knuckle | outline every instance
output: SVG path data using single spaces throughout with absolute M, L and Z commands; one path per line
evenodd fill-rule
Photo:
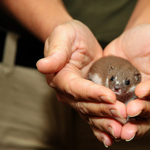
M 92 101 L 96 101 L 95 98 L 94 99 L 91 92 L 87 92 L 86 96 L 87 98 L 87 100 Z
M 106 131 L 106 129 L 105 129 L 107 125 L 106 124 L 106 119 L 102 118 L 96 119 L 98 118 L 89 118 L 88 121 L 89 125 L 92 126 L 96 127 L 98 130 L 102 131 Z
M 95 95 L 95 91 L 93 91 L 93 87 L 94 89 L 93 84 L 94 83 L 89 83 L 88 87 L 85 92 L 86 94 L 86 96 L 87 100 L 92 101 L 97 101 L 95 97 L 96 93 Z
M 50 38 L 47 38 L 45 42 L 44 49 L 44 55 L 45 57 L 49 54 L 48 53 L 50 42 Z
M 93 119 L 91 118 L 89 118 L 88 121 L 87 121 L 90 126 L 94 126 L 95 128 L 95 123 Z
M 46 75 L 46 78 L 47 84 L 53 88 L 55 87 L 55 84 L 52 82 L 54 77 L 54 74 L 48 74 L 50 75 Z
M 68 102 L 69 101 L 67 97 L 62 93 L 58 90 L 56 89 L 55 88 L 56 96 L 58 101 L 64 104 L 69 105 Z
M 60 94 L 56 92 L 56 96 L 59 102 L 64 103 L 64 99 L 61 94 Z
M 107 127 L 105 119 L 106 121 L 106 119 L 101 118 L 97 120 L 96 120 L 92 118 L 88 120 L 90 121 L 87 123 L 91 124 L 89 125 L 93 127 L 98 131 L 105 132 L 107 132 L 107 128 L 106 130 Z
M 77 102 L 76 106 L 76 110 L 80 113 L 85 114 L 83 115 L 88 115 L 89 113 L 88 109 L 84 106 L 82 102 Z
M 85 104 L 82 102 L 77 102 L 76 106 L 76 110 L 79 112 L 80 112 L 85 115 L 93 116 L 102 117 L 111 117 L 110 112 L 109 114 L 109 109 L 105 107 L 105 104 L 100 103 L 102 104 L 92 103 L 85 103 Z
M 109 117 L 108 109 L 105 107 L 105 104 L 100 104 L 98 110 L 99 110 L 98 114 L 99 112 L 99 116 L 104 117 Z

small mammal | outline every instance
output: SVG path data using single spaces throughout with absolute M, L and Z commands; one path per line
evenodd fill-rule
M 141 75 L 138 69 L 133 66 L 129 61 L 120 57 L 112 56 L 109 56 L 101 58 L 94 63 L 91 67 L 88 74 L 88 79 L 94 82 L 95 83 L 102 85 L 111 89 L 116 95 L 117 100 L 118 100 L 126 104 L 127 105 L 129 101 L 133 100 L 137 98 L 134 92 L 136 86 L 140 83 L 141 79 Z

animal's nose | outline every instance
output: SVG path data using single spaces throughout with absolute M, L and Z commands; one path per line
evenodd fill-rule
M 121 89 L 120 85 L 115 85 L 114 87 L 117 92 L 120 88 Z

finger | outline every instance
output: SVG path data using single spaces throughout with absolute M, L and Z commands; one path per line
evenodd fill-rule
M 66 76 L 62 75 L 61 76 L 65 77 L 63 78 L 57 79 L 57 82 L 59 83 L 55 83 L 55 88 L 58 89 L 59 89 L 65 93 L 63 94 L 71 95 L 74 100 L 77 101 L 92 101 L 99 102 L 114 103 L 116 101 L 116 97 L 114 93 L 109 89 L 101 85 L 96 84 L 88 80 L 77 77 L 79 78 L 75 78 L 71 79 L 68 81 L 69 77 L 70 78 L 66 73 Z M 60 100 L 62 99 L 60 96 Z M 53 86 L 52 83 L 51 86 Z M 53 81 L 55 80 L 54 78 Z
M 146 133 L 149 131 L 150 127 L 150 120 L 148 119 L 144 119 L 133 123 L 128 123 L 123 126 L 122 131 L 121 138 L 127 141 L 131 141 L 133 139 L 137 137 L 141 137 Z
M 148 81 L 144 81 L 140 83 L 139 83 L 135 89 L 135 93 L 139 98 L 143 98 L 147 96 L 149 96 L 150 99 L 150 80 L 146 80 Z
M 117 139 L 121 137 L 122 125 L 118 122 L 116 120 L 109 118 L 100 118 L 92 117 L 94 118 L 89 118 L 88 124 L 89 122 L 90 126 L 96 127 L 97 129 L 110 135 L 111 135 L 112 138 L 113 136 L 113 139 Z
M 57 90 L 56 94 L 59 101 L 68 105 L 75 109 L 80 115 L 81 113 L 83 117 L 87 122 L 88 120 L 88 118 L 92 116 L 102 117 L 106 117 L 117 118 L 125 119 L 126 117 L 126 106 L 122 103 L 118 101 L 114 104 L 100 103 L 91 102 L 81 101 L 73 100 L 72 96 L 71 95 L 69 99 L 69 96 L 65 95 L 59 91 Z
M 140 99 L 135 99 L 137 100 L 134 100 L 128 103 L 127 108 L 127 114 L 131 117 L 139 116 L 143 118 L 150 118 L 150 101 L 146 100 L 142 99 L 144 100 Z
M 150 98 L 150 81 L 148 80 L 149 81 L 140 82 L 142 83 L 138 84 L 135 90 L 135 94 L 141 99 L 137 99 L 128 103 L 127 108 L 127 114 L 132 117 L 140 115 L 141 117 L 148 118 L 150 117 L 150 100 L 149 102 Z
M 126 119 L 126 106 L 122 103 L 118 101 L 114 104 L 101 103 L 85 102 L 73 102 L 71 103 L 72 107 L 76 109 L 80 114 L 81 112 L 83 116 L 84 114 L 84 117 L 88 123 L 89 120 L 89 117 L 93 116 L 102 117 L 117 118 Z
M 112 145 L 114 140 L 112 139 L 110 135 L 104 132 L 103 132 L 92 126 L 91 128 L 92 128 L 94 134 L 99 141 L 103 143 L 106 148 L 107 148 Z
M 45 45 L 44 52 L 45 58 L 42 59 L 37 62 L 37 67 L 39 71 L 46 74 L 49 73 L 53 73 L 58 71 L 65 66 L 65 65 L 68 61 L 71 55 L 72 51 L 73 51 L 72 46 L 75 36 L 72 35 L 75 35 L 75 31 L 72 27 L 71 30 L 71 34 L 68 34 L 68 32 L 66 28 L 65 29 L 63 25 L 59 26 L 53 31 L 53 32 L 50 37 L 46 40 Z
M 38 71 L 39 71 L 44 74 L 56 73 L 57 72 L 62 69 L 65 65 L 68 59 L 66 55 L 65 54 L 64 52 L 62 56 L 61 53 L 56 52 L 56 53 L 51 56 L 46 57 L 39 60 L 38 61 L 36 64 Z M 63 58 L 61 57 L 64 56 Z

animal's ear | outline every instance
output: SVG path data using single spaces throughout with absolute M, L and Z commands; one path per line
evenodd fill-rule
M 140 82 L 141 80 L 141 74 L 140 73 L 136 73 L 134 74 L 136 81 Z
M 111 65 L 109 68 L 109 73 L 114 69 L 113 65 L 112 67 Z

